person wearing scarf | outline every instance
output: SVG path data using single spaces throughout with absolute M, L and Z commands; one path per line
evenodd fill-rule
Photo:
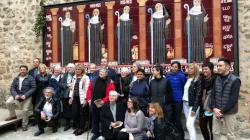
M 181 65 L 180 62 L 176 61 L 175 61 L 171 63 L 171 70 L 166 76 L 166 78 L 170 80 L 172 86 L 173 96 L 171 103 L 172 109 L 172 121 L 173 123 L 176 127 L 180 133 L 184 140 L 184 133 L 183 126 L 181 120 L 183 106 L 183 102 L 182 98 L 184 91 L 184 87 L 186 83 L 187 79 L 185 74 L 183 73 L 181 69 Z
M 52 87 L 48 87 L 43 90 L 44 96 L 42 96 L 40 100 L 37 105 L 36 104 L 35 110 L 37 114 L 35 117 L 38 125 L 39 130 L 34 134 L 34 136 L 38 136 L 44 133 L 44 129 L 46 126 L 51 127 L 53 128 L 52 132 L 54 133 L 57 132 L 57 125 L 56 125 L 58 118 L 59 120 L 60 108 L 60 101 L 55 98 L 54 96 L 55 92 L 53 88 Z

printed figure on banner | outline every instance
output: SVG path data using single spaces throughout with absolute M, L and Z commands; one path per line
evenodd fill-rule
M 193 6 L 188 12 L 188 17 L 187 15 L 185 23 L 184 25 L 185 33 L 190 35 L 190 39 L 188 40 L 190 43 L 190 61 L 199 62 L 200 62 L 204 61 L 205 57 L 205 47 L 204 38 L 208 36 L 209 30 L 208 19 L 209 21 L 208 15 L 203 5 L 202 0 L 193 0 L 192 2 Z M 190 26 L 187 25 L 190 24 Z M 191 31 L 190 32 L 190 33 L 187 32 Z

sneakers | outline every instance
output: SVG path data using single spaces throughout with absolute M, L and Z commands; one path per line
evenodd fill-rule
M 13 120 L 18 118 L 15 116 L 13 117 L 9 117 L 4 120 L 6 121 L 8 121 Z
M 38 136 L 44 133 L 44 130 L 38 130 L 34 135 L 34 136 Z

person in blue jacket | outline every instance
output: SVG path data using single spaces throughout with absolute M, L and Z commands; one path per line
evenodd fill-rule
M 181 121 L 181 115 L 183 107 L 183 103 L 182 99 L 184 91 L 184 87 L 187 79 L 186 78 L 185 74 L 181 71 L 181 64 L 177 61 L 175 61 L 171 63 L 171 69 L 170 73 L 166 75 L 166 78 L 170 80 L 172 87 L 173 96 L 172 101 L 172 119 L 173 123 L 179 131 L 183 138 L 184 140 L 184 132 Z

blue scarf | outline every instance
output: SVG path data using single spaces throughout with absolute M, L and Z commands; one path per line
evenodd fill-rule
M 154 128 L 154 120 L 157 118 L 155 117 L 157 116 L 153 115 L 149 117 L 150 123 L 151 124 L 149 129 L 151 133 L 153 138 L 154 138 L 154 130 L 153 132 Z

